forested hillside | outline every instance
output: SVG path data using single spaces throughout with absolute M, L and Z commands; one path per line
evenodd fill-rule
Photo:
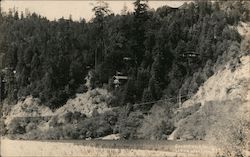
M 106 83 L 119 101 L 113 101 L 112 106 L 120 106 L 130 103 L 145 102 L 159 99 L 163 97 L 175 97 L 182 86 L 182 95 L 192 95 L 206 78 L 212 75 L 209 66 L 215 63 L 218 57 L 232 45 L 236 45 L 242 40 L 236 30 L 230 29 L 228 25 L 234 25 L 240 20 L 248 20 L 249 12 L 243 2 L 229 3 L 231 10 L 221 10 L 221 3 L 199 2 L 185 4 L 177 10 L 166 6 L 153 11 L 148 8 L 147 4 L 139 0 L 134 3 L 135 11 L 131 13 L 124 11 L 122 15 L 113 15 L 106 5 L 93 7 L 96 17 L 89 22 L 68 20 L 63 18 L 56 21 L 50 21 L 34 13 L 25 15 L 16 12 L 2 13 L 1 18 L 1 27 L 0 52 L 4 62 L 2 69 L 6 68 L 5 73 L 6 81 L 5 96 L 11 102 L 30 95 L 40 99 L 42 103 L 53 109 L 61 106 L 71 97 L 78 93 L 86 91 L 84 79 L 89 70 L 93 70 L 92 88 L 101 87 Z M 127 82 L 114 90 L 112 77 L 116 74 L 116 70 L 129 77 Z M 194 53 L 198 56 L 189 60 L 185 53 Z M 201 70 L 206 65 L 208 69 L 203 76 L 200 76 Z M 183 85 L 195 72 L 198 72 L 197 76 Z
M 178 107 L 177 101 L 182 102 L 195 94 L 200 86 L 211 76 L 216 72 L 219 66 L 225 64 L 233 58 L 237 63 L 239 55 L 245 55 L 250 53 L 246 47 L 242 52 L 240 46 L 242 38 L 235 27 L 241 22 L 246 22 L 250 20 L 249 2 L 243 1 L 203 2 L 198 1 L 187 3 L 178 8 L 173 8 L 166 6 L 153 10 L 149 8 L 146 1 L 136 0 L 134 12 L 121 11 L 121 15 L 113 15 L 106 3 L 100 2 L 92 9 L 96 16 L 90 21 L 74 21 L 70 18 L 51 21 L 35 13 L 20 15 L 16 12 L 2 13 L 0 17 L 0 43 L 1 77 L 4 81 L 3 99 L 5 116 L 17 102 L 16 111 L 20 108 L 24 110 L 28 109 L 32 113 L 40 107 L 45 111 L 51 110 L 51 113 L 60 113 L 54 117 L 46 119 L 16 119 L 2 132 L 10 134 L 29 134 L 21 138 L 51 139 L 72 138 L 80 139 L 100 137 L 114 133 L 119 133 L 122 138 L 129 139 L 141 138 L 146 139 L 166 139 L 175 129 L 174 120 L 176 115 L 172 110 Z M 96 108 L 100 102 L 110 109 L 103 108 L 102 113 L 95 111 L 89 116 L 80 111 L 75 112 L 71 111 L 66 113 L 67 106 L 62 107 L 65 103 L 74 110 L 83 100 L 90 106 L 92 102 Z M 114 85 L 114 75 L 126 78 L 122 83 Z M 45 132 L 42 127 L 48 128 Z M 33 102 L 27 101 L 35 98 Z M 87 84 L 85 78 L 90 81 Z M 169 101 L 157 101 L 164 99 Z M 33 111 L 32 106 L 37 107 Z M 236 65 L 232 61 L 232 66 Z M 195 110 L 199 110 L 199 106 Z

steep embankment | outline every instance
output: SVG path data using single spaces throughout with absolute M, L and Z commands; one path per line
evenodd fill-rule
M 112 96 L 107 90 L 98 88 L 97 89 L 91 90 L 85 93 L 77 94 L 75 98 L 73 99 L 69 99 L 66 104 L 62 106 L 62 107 L 55 111 L 55 114 L 58 115 L 69 112 L 80 112 L 88 117 L 92 115 L 92 114 L 95 109 L 98 113 L 102 113 L 106 111 L 110 111 L 108 110 L 112 109 L 108 107 L 107 103 L 111 97 Z
M 250 33 L 249 24 L 242 23 L 237 29 L 244 39 L 241 44 L 241 51 L 233 57 L 225 64 L 219 67 L 215 72 L 199 89 L 197 93 L 188 100 L 183 103 L 181 107 L 176 110 L 176 117 L 175 121 L 176 129 L 168 139 L 210 139 L 212 134 L 221 132 L 221 128 L 226 130 L 219 136 L 225 136 L 229 137 L 231 133 L 225 131 L 233 128 L 235 122 L 236 126 L 242 127 L 243 131 L 249 129 L 249 126 L 244 124 L 240 126 L 242 121 L 247 121 L 249 124 L 250 106 L 250 60 L 249 39 Z M 220 137 L 221 141 L 225 137 Z M 242 137 L 246 139 L 249 137 Z
M 76 97 L 68 100 L 66 104 L 54 111 L 40 103 L 39 99 L 34 98 L 30 96 L 26 98 L 26 99 L 22 101 L 18 101 L 18 103 L 11 107 L 9 112 L 5 113 L 3 117 L 6 126 L 5 129 L 10 133 L 28 133 L 33 130 L 44 132 L 48 130 L 52 127 L 53 129 L 52 121 L 56 121 L 61 124 L 68 124 L 67 119 L 71 115 L 75 117 L 81 118 L 90 117 L 94 114 L 99 114 L 103 113 L 112 109 L 112 108 L 108 107 L 108 102 L 112 95 L 105 89 L 101 89 L 97 88 L 92 90 L 89 89 L 86 93 L 76 94 Z M 22 126 L 21 127 L 20 131 L 16 130 L 19 128 L 18 126 Z
M 228 115 L 235 116 L 242 114 L 250 113 L 250 76 L 250 55 L 240 58 L 240 63 L 236 67 L 235 71 L 232 71 L 228 65 L 225 69 L 219 71 L 207 80 L 204 85 L 200 87 L 198 91 L 192 98 L 188 100 L 183 103 L 181 108 L 178 109 L 178 111 L 183 113 L 192 108 L 194 109 L 190 113 L 190 114 L 177 120 L 177 128 L 173 134 L 172 134 L 171 138 L 196 139 L 204 139 L 204 138 L 213 124 L 220 120 L 220 117 L 226 118 L 224 117 Z M 199 110 L 195 110 L 195 105 L 196 107 L 198 103 L 200 106 Z

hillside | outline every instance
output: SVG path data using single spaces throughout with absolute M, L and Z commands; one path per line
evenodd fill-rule
M 206 140 L 222 148 L 226 152 L 230 152 L 232 156 L 244 152 L 249 149 L 250 133 L 249 135 L 250 127 L 250 51 L 249 46 L 250 36 L 250 29 L 249 24 L 243 23 L 238 26 L 237 28 L 243 38 L 241 46 L 241 50 L 235 57 L 231 57 L 226 64 L 220 65 L 216 67 L 217 71 L 201 85 L 196 93 L 189 99 L 182 103 L 181 107 L 177 108 L 175 111 L 175 124 L 176 128 L 168 138 L 170 140 L 194 140 L 192 139 L 201 140 Z M 245 157 L 247 155 L 243 153 Z
M 128 12 L 123 15 L 117 15 L 111 14 L 107 4 L 103 2 L 92 9 L 96 16 L 90 21 L 74 21 L 70 19 L 62 19 L 51 21 L 35 13 L 24 16 L 14 12 L 0 14 L 0 55 L 3 60 L 0 75 L 2 80 L 1 89 L 1 111 L 0 131 L 2 135 L 14 139 L 39 140 L 105 139 L 148 140 L 204 140 L 226 148 L 236 156 L 242 155 L 248 139 L 247 134 L 250 125 L 249 118 L 250 48 L 249 10 L 246 2 L 214 2 L 198 1 L 186 3 L 185 7 L 172 9 L 168 7 L 163 7 L 151 11 L 145 1 L 137 0 L 134 4 L 135 9 L 133 13 Z
M 183 103 L 181 108 L 178 108 L 178 112 L 184 112 L 190 108 L 194 107 L 196 104 L 200 104 L 200 108 L 181 120 L 177 124 L 177 128 L 171 138 L 192 139 L 196 138 L 204 139 L 215 122 L 219 121 L 226 116 L 240 116 L 247 115 L 246 119 L 250 118 L 249 117 L 250 110 L 250 101 L 249 97 L 250 93 L 250 56 L 248 55 L 240 58 L 240 63 L 237 64 L 234 71 L 229 67 L 229 63 L 224 69 L 219 71 L 208 79 L 199 89 L 197 93 L 188 100 Z M 204 127 L 204 130 L 199 130 L 199 127 Z M 203 125 L 208 123 L 210 121 L 208 125 Z
M 47 107 L 42 105 L 39 99 L 34 98 L 30 96 L 14 105 L 7 114 L 3 115 L 2 118 L 5 124 L 5 128 L 10 134 L 23 133 L 29 133 L 21 138 L 43 138 L 42 136 L 38 137 L 35 135 L 28 137 L 30 132 L 34 131 L 35 132 L 41 132 L 45 136 L 50 129 L 56 131 L 52 128 L 56 127 L 56 124 L 65 125 L 69 124 L 71 121 L 75 123 L 79 123 L 78 121 L 84 120 L 85 118 L 95 116 L 95 114 L 101 114 L 113 110 L 110 106 L 109 108 L 107 103 L 111 96 L 106 89 L 96 89 L 90 90 L 85 93 L 81 94 L 77 94 L 75 98 L 68 100 L 66 104 L 59 108 L 53 111 Z M 19 127 L 23 128 L 20 133 Z

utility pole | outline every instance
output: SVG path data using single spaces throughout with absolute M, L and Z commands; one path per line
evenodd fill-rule
M 182 103 L 181 96 L 182 98 L 181 93 L 181 89 L 179 89 L 178 98 L 178 105 L 180 109 L 182 105 Z
M 187 64 L 186 71 L 187 72 L 185 76 L 181 81 L 181 86 L 183 84 L 184 80 L 186 77 L 187 76 L 189 76 L 190 70 L 190 63 L 189 56 L 184 54 L 183 53 L 183 58 L 184 56 L 187 60 L 186 61 Z M 178 92 L 177 100 L 179 108 L 182 107 L 182 92 L 181 87 Z
M 97 46 L 95 49 L 95 64 L 94 62 L 95 66 L 95 73 L 97 70 Z
M 2 89 L 3 91 L 2 82 L 2 76 L 0 74 L 0 105 L 2 102 Z

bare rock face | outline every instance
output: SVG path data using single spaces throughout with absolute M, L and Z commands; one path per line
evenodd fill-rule
M 15 105 L 11 108 L 11 111 L 4 117 L 6 118 L 5 123 L 8 125 L 11 121 L 12 120 L 17 117 L 38 117 L 49 116 L 53 116 L 54 114 L 49 108 L 43 105 L 40 105 L 39 99 L 33 98 L 32 96 L 28 96 L 25 100 L 21 101 L 21 100 Z
M 229 64 L 223 69 L 220 70 L 212 76 L 201 86 L 196 94 L 188 100 L 184 102 L 178 110 L 180 111 L 184 111 L 199 103 L 201 104 L 200 108 L 184 118 L 180 120 L 176 123 L 177 129 L 169 136 L 169 140 L 178 139 L 190 140 L 191 139 L 204 139 L 213 125 L 222 119 L 226 117 L 237 117 L 241 115 L 247 116 L 250 111 L 250 55 L 247 55 L 240 58 L 240 62 L 238 63 L 233 71 L 229 65 Z M 244 118 L 247 119 L 247 117 Z
M 249 88 L 248 90 L 250 78 L 249 74 L 250 66 L 249 68 L 250 60 L 250 56 L 245 56 L 240 59 L 241 63 L 237 65 L 236 70 L 232 72 L 230 68 L 227 65 L 227 68 L 219 71 L 205 82 L 203 86 L 200 87 L 198 91 L 193 97 L 182 104 L 183 107 L 187 107 L 199 102 L 203 105 L 208 101 L 218 101 L 231 100 L 237 98 L 243 99 L 247 99 L 247 97 L 249 90 Z
M 110 108 L 109 108 L 107 103 L 108 99 L 112 96 L 106 89 L 102 89 L 98 88 L 96 89 L 90 90 L 85 93 L 79 94 L 77 94 L 75 98 L 71 99 L 68 100 L 67 103 L 60 108 L 55 111 L 55 112 L 56 115 L 60 115 L 64 113 L 71 112 L 79 112 L 86 115 L 88 117 L 92 116 L 93 111 L 97 111 L 99 113 L 103 113 L 112 109 Z

